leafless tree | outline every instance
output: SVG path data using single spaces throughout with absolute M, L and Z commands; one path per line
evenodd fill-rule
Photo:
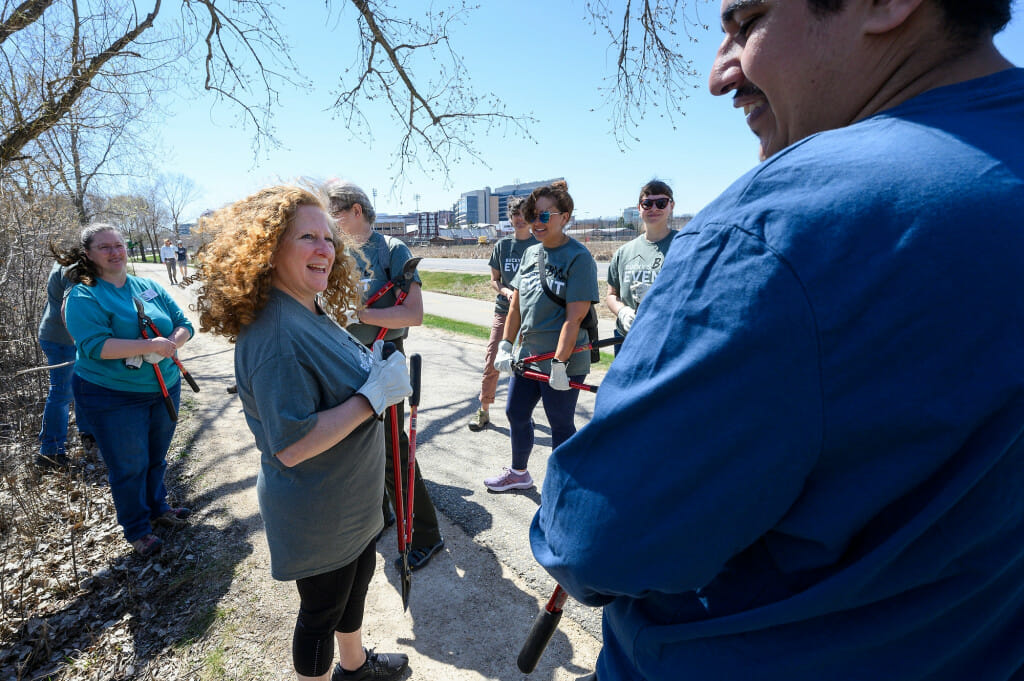
M 611 119 L 615 136 L 621 148 L 629 147 L 629 141 L 636 141 L 634 128 L 652 109 L 675 125 L 675 120 L 683 111 L 682 102 L 698 84 L 698 72 L 682 51 L 684 45 L 697 42 L 690 30 L 697 27 L 707 31 L 708 27 L 695 16 L 687 16 L 687 0 L 585 0 L 585 18 L 591 22 L 597 31 L 606 34 L 610 42 L 609 49 L 617 52 L 615 73 L 607 77 L 602 90 L 606 104 L 612 111 Z M 689 3 L 692 11 L 696 12 L 698 1 Z
M 20 89 L 18 104 L 0 103 L 0 171 L 17 159 L 37 153 L 31 144 L 73 112 L 74 106 L 90 89 L 103 94 L 116 91 L 112 84 L 125 77 L 151 77 L 167 67 L 192 62 L 203 63 L 201 87 L 235 104 L 242 119 L 254 128 L 257 144 L 274 139 L 269 115 L 283 87 L 301 82 L 276 15 L 285 8 L 275 0 L 240 0 L 226 5 L 212 0 L 178 0 L 178 13 L 166 10 L 160 0 L 25 0 L 18 5 L 5 0 L 0 17 L 0 65 L 15 81 L 25 69 L 24 37 L 51 27 L 69 27 L 76 49 L 51 53 L 42 77 Z M 395 153 L 398 176 L 409 163 L 444 170 L 465 155 L 481 161 L 472 140 L 494 129 L 524 133 L 532 119 L 507 111 L 495 95 L 475 92 L 461 58 L 450 43 L 449 30 L 453 23 L 466 21 L 472 9 L 462 0 L 451 8 L 423 10 L 383 0 L 324 0 L 324 10 L 337 16 L 336 30 L 354 9 L 360 53 L 356 63 L 341 76 L 333 105 L 340 118 L 355 132 L 369 133 L 369 123 L 362 110 L 368 102 L 384 101 L 402 131 Z M 604 92 L 620 144 L 629 140 L 632 128 L 651 108 L 672 119 L 692 87 L 695 71 L 682 52 L 691 27 L 700 23 L 686 16 L 687 0 L 584 0 L 585 15 L 603 32 L 618 55 L 616 70 Z
M 156 184 L 155 192 L 170 218 L 172 224 L 175 237 L 180 235 L 179 229 L 181 224 L 180 219 L 184 212 L 185 208 L 199 196 L 199 189 L 195 182 L 186 176 L 179 174 L 166 174 L 159 177 Z

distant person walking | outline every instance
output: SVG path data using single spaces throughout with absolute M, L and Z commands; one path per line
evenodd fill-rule
M 504 330 L 510 301 L 514 292 L 510 285 L 517 272 L 525 249 L 539 242 L 532 235 L 529 224 L 522 215 L 522 206 L 526 197 L 513 197 L 508 200 L 508 214 L 515 234 L 499 239 L 490 255 L 491 287 L 496 293 L 496 301 L 486 353 L 479 399 L 481 406 L 468 425 L 471 431 L 481 431 L 489 422 L 489 407 L 494 401 L 500 374 L 493 365 Z
M 187 266 L 188 258 L 187 248 L 180 239 L 177 243 L 176 253 L 177 265 L 180 275 L 183 280 L 188 277 L 188 264 Z
M 641 190 L 638 205 L 645 232 L 617 249 L 611 260 L 607 274 L 608 290 L 605 301 L 606 306 L 617 318 L 615 335 L 620 338 L 626 336 L 635 318 L 640 302 L 657 277 L 676 233 L 670 230 L 669 221 L 673 214 L 674 204 L 672 189 L 666 183 L 659 180 L 651 180 Z M 617 356 L 621 345 L 615 345 L 615 352 Z
M 164 244 L 160 249 L 161 260 L 166 266 L 170 284 L 177 285 L 176 270 L 177 251 L 169 238 L 164 240 Z
M 590 341 L 581 324 L 599 298 L 596 263 L 587 248 L 564 232 L 571 219 L 574 203 L 565 182 L 561 181 L 534 190 L 523 204 L 522 211 L 539 243 L 527 249 L 511 286 L 513 291 L 503 337 L 494 364 L 499 371 L 510 373 L 513 360 L 554 351 L 554 359 L 530 364 L 529 369 L 550 374 L 550 382 L 541 382 L 515 375 L 510 377 L 506 409 L 512 449 L 512 465 L 497 476 L 485 479 L 484 485 L 493 492 L 531 488 L 535 483 L 526 467 L 534 444 L 533 410 L 541 400 L 551 428 L 552 448 L 556 447 L 576 432 L 574 416 L 579 391 L 570 388 L 570 379 L 582 383 L 591 366 L 589 352 L 573 352 L 574 348 Z

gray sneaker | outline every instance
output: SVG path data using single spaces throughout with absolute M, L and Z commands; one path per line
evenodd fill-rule
M 509 467 L 504 467 L 502 474 L 496 477 L 485 479 L 484 483 L 486 487 L 492 491 L 501 492 L 513 489 L 528 489 L 534 487 L 534 482 L 528 471 L 521 474 L 514 473 Z
M 481 408 L 471 420 L 468 425 L 469 429 L 474 432 L 477 432 L 483 429 L 489 422 L 489 415 L 488 410 Z

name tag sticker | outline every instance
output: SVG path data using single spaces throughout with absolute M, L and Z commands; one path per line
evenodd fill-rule
M 140 294 L 144 301 L 150 301 L 157 297 L 158 294 L 152 289 L 148 289 Z

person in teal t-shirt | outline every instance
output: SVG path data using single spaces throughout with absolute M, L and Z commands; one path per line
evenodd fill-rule
M 182 526 L 191 512 L 187 507 L 170 507 L 163 478 L 168 450 L 176 424 L 164 406 L 168 398 L 177 410 L 180 393 L 180 373 L 172 357 L 193 336 L 193 327 L 182 310 L 157 282 L 127 274 L 127 254 L 122 234 L 109 224 L 93 224 L 82 231 L 80 244 L 58 258 L 70 281 L 77 283 L 68 294 L 65 309 L 66 326 L 77 347 L 72 386 L 75 400 L 86 418 L 108 470 L 108 477 L 118 520 L 126 540 L 145 558 L 159 551 L 163 541 L 153 533 L 154 526 Z M 135 304 L 140 304 L 161 333 L 160 337 L 142 338 Z M 164 387 L 157 380 L 157 371 L 162 376 Z

